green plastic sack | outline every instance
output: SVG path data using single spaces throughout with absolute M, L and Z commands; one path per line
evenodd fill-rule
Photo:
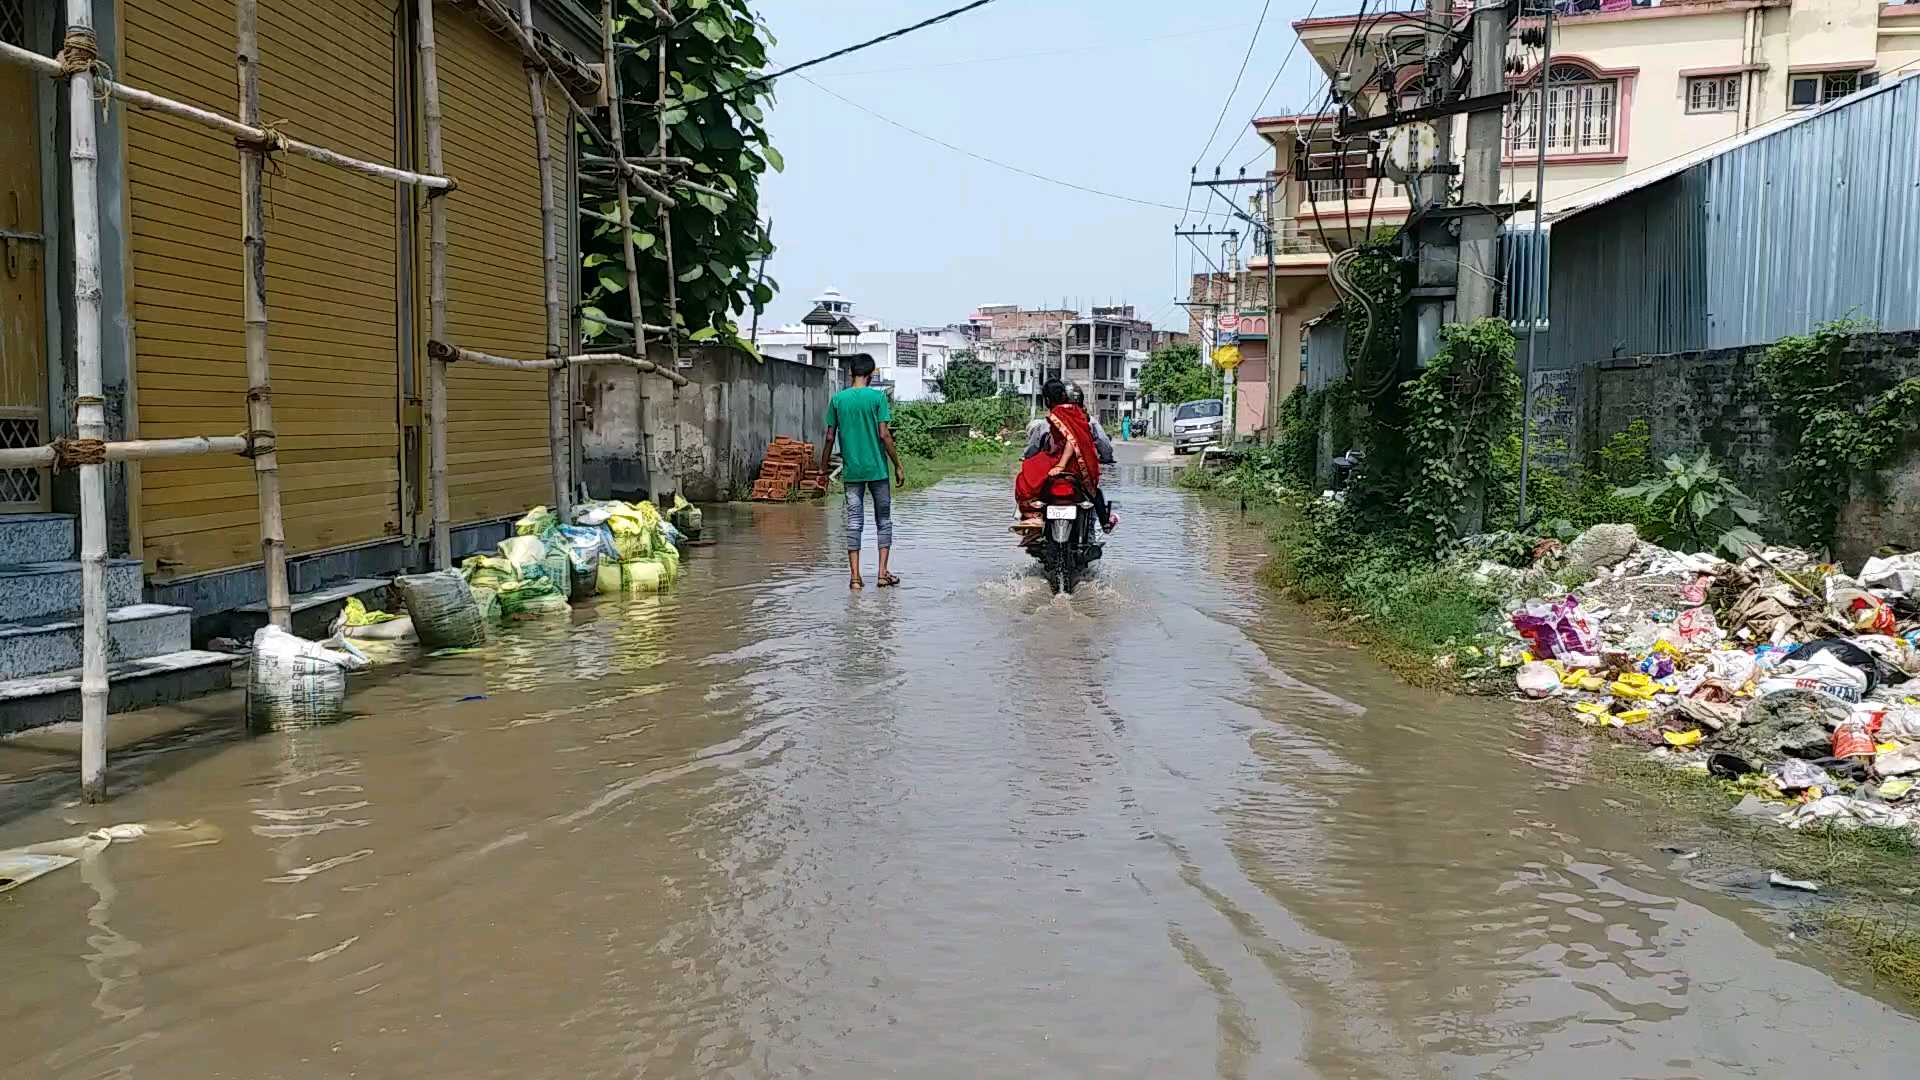
M 496 592 L 520 582 L 520 575 L 517 567 L 507 560 L 496 556 L 475 555 L 469 558 L 462 563 L 462 572 L 469 585 L 476 589 L 488 589 Z
M 536 506 L 515 524 L 515 534 L 519 536 L 530 536 L 541 537 L 559 526 L 559 519 L 547 506 Z
M 670 545 L 663 545 L 652 558 L 663 566 L 665 573 L 664 586 L 670 586 L 677 580 L 680 570 L 680 557 L 677 550 Z
M 544 575 L 535 578 L 519 580 L 501 588 L 497 594 L 502 613 L 507 616 L 522 614 L 548 597 L 558 597 L 558 593 Z
M 556 592 L 550 592 L 543 595 L 527 599 L 521 607 L 519 614 L 531 616 L 543 616 L 569 613 L 572 609 L 566 597 Z
M 403 616 L 381 611 L 369 611 L 358 597 L 349 597 L 345 604 L 342 617 L 344 625 L 348 627 L 364 627 L 397 620 Z

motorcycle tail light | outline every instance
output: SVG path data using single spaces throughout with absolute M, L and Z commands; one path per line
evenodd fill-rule
M 1076 487 L 1072 481 L 1064 478 L 1056 478 L 1051 481 L 1048 489 L 1051 496 L 1058 498 L 1073 498 L 1077 493 Z

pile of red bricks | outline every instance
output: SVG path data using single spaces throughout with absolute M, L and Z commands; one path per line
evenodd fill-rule
M 786 436 L 779 436 L 769 446 L 758 478 L 753 486 L 751 498 L 763 501 L 787 501 L 797 492 L 810 497 L 825 494 L 828 478 L 815 469 L 813 444 L 794 440 Z

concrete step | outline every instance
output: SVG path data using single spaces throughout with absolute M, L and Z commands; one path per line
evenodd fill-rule
M 78 612 L 81 602 L 81 565 L 76 559 L 34 562 L 0 561 L 0 622 L 22 622 Z M 141 561 L 132 559 L 110 559 L 107 564 L 107 603 L 110 608 L 139 604 L 142 599 L 144 569 Z M 0 558 L 9 558 L 9 553 L 0 550 Z
M 80 666 L 84 662 L 82 622 L 76 617 L 58 616 L 46 619 L 0 624 L 0 679 L 42 674 Z M 171 653 L 191 647 L 191 608 L 141 603 L 112 609 L 108 613 L 109 663 Z
M 332 623 L 350 598 L 358 597 L 371 609 L 382 609 L 385 604 L 398 604 L 397 597 L 388 599 L 391 582 L 383 579 L 361 578 L 336 583 L 320 589 L 291 596 L 292 618 L 292 633 L 313 640 L 328 637 Z M 268 622 L 267 604 L 263 601 L 236 609 L 229 617 L 230 634 L 237 640 L 246 643 L 251 642 L 252 634 Z M 397 614 L 405 614 L 405 609 L 396 606 L 383 608 Z
M 121 712 L 180 701 L 230 688 L 237 678 L 244 681 L 244 657 L 194 650 L 179 651 L 110 665 L 109 712 Z M 0 681 L 0 736 L 80 718 L 81 670 L 75 669 Z
M 63 561 L 77 559 L 77 523 L 72 515 L 45 513 L 0 514 L 0 557 L 10 562 L 29 563 Z

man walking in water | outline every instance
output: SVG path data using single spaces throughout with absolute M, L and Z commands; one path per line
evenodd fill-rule
M 859 565 L 865 502 L 872 502 L 878 548 L 877 586 L 884 588 L 900 584 L 900 579 L 889 572 L 889 559 L 892 542 L 891 499 L 892 489 L 887 465 L 891 463 L 893 476 L 904 486 L 904 475 L 890 430 L 891 410 L 888 395 L 870 385 L 876 363 L 870 355 L 860 353 L 849 361 L 852 386 L 833 395 L 828 406 L 820 467 L 823 474 L 828 470 L 837 436 L 841 448 L 842 476 L 846 497 L 846 524 L 851 590 L 861 590 L 864 586 Z

